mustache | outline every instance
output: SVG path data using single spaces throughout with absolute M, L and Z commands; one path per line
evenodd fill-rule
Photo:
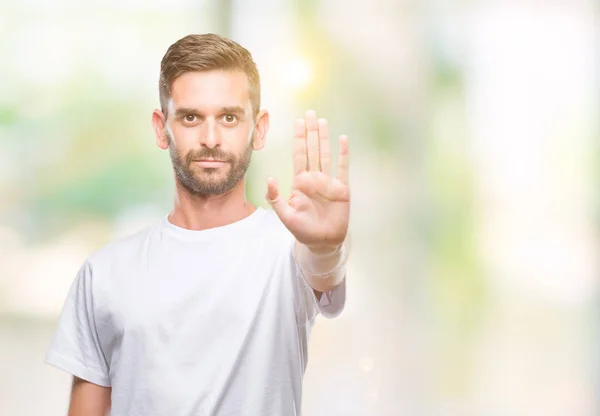
M 208 159 L 215 159 L 227 162 L 231 162 L 235 160 L 235 157 L 219 148 L 212 148 L 214 149 L 206 148 L 201 149 L 193 150 L 189 152 L 186 156 L 186 161 L 189 165 L 193 160 Z
M 236 156 L 226 152 L 217 147 L 212 149 L 208 148 L 203 148 L 192 150 L 186 155 L 185 160 L 187 165 L 191 164 L 194 160 L 207 159 L 215 159 L 230 163 L 236 161 Z M 166 128 L 164 133 L 168 140 L 170 147 L 172 144 L 173 138 Z

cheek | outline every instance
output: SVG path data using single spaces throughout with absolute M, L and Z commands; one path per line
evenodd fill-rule
M 199 134 L 199 127 L 186 127 L 176 124 L 168 127 L 171 135 L 174 139 L 179 147 L 189 145 L 189 143 L 193 143 Z
M 238 122 L 235 126 L 220 125 L 224 134 L 230 135 L 234 135 L 239 138 L 243 137 L 247 137 L 252 132 L 253 128 L 253 123 L 248 120 L 243 120 Z
M 176 150 L 180 157 L 185 155 L 191 150 L 197 147 L 197 142 L 196 138 L 199 133 L 193 128 L 186 128 L 174 126 L 169 129 L 170 143 Z
M 249 128 L 244 125 L 239 125 L 234 127 L 227 127 L 223 126 L 221 130 L 221 134 L 223 138 L 227 138 L 229 141 L 233 141 L 238 142 L 243 140 L 243 138 L 247 137 Z
M 254 135 L 255 129 L 253 125 L 252 128 L 248 129 L 247 133 L 246 134 L 246 145 L 250 144 L 252 141 Z

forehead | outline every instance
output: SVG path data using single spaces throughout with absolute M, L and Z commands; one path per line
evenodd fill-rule
M 246 109 L 250 103 L 248 78 L 244 72 L 235 70 L 210 70 L 212 71 L 192 72 L 187 72 L 175 79 L 172 85 L 171 92 L 171 104 L 175 109 L 180 107 L 193 108 L 201 110 L 209 110 L 213 108 L 218 108 L 234 106 L 239 106 Z

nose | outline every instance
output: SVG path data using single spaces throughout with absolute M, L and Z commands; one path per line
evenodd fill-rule
M 208 117 L 202 125 L 201 133 L 200 138 L 200 144 L 207 147 L 212 149 L 216 147 L 220 146 L 221 142 L 220 134 L 219 134 L 217 121 L 212 117 Z

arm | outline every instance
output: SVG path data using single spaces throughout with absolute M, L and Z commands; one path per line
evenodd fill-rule
M 344 280 L 346 273 L 346 263 L 348 250 L 346 242 L 338 246 L 314 248 L 300 243 L 296 241 L 294 249 L 296 260 L 307 282 L 315 292 L 319 299 L 321 294 L 332 290 Z
M 283 223 L 295 237 L 294 255 L 305 279 L 319 297 L 320 293 L 327 292 L 342 283 L 345 277 L 345 266 L 348 250 L 346 244 L 349 222 L 350 192 L 348 182 L 349 152 L 347 135 L 340 136 L 337 169 L 337 174 L 334 178 L 331 172 L 331 146 L 329 140 L 329 129 L 326 119 L 317 120 L 315 111 L 308 111 L 304 119 L 297 120 L 295 128 L 294 149 L 294 174 L 293 189 L 291 197 L 287 202 L 281 198 L 274 178 L 268 178 L 267 198 Z
M 110 406 L 110 387 L 109 368 L 102 349 L 102 345 L 96 325 L 95 320 L 92 267 L 90 263 L 86 260 L 79 270 L 76 277 L 71 286 L 63 307 L 59 321 L 46 356 L 45 362 L 74 376 L 71 394 L 71 401 L 68 416 L 105 416 Z
M 71 394 L 68 416 L 106 416 L 109 414 L 111 401 L 111 388 L 97 385 L 74 376 Z

